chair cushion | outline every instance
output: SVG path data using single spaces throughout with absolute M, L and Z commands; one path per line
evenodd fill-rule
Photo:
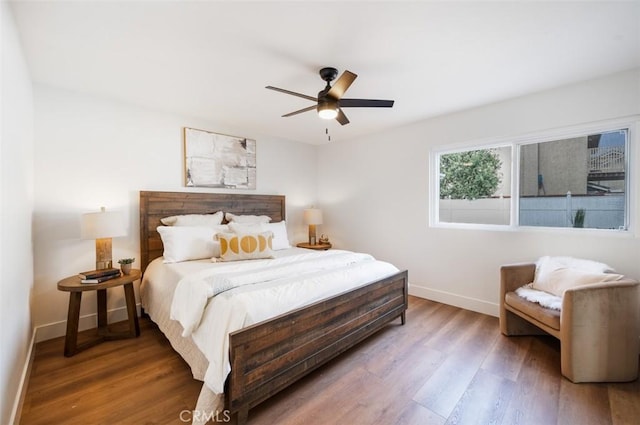
M 533 318 L 555 330 L 560 330 L 560 311 L 550 309 L 543 307 L 536 303 L 530 302 L 519 296 L 514 292 L 507 292 L 505 295 L 505 304 Z

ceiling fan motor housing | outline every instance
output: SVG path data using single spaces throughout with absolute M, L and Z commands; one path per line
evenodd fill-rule
M 336 68 L 330 67 L 327 67 L 320 69 L 319 73 L 322 79 L 328 83 L 336 78 L 338 74 L 338 70 Z

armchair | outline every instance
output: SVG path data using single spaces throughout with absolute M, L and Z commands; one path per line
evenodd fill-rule
M 553 310 L 526 300 L 515 293 L 516 289 L 533 281 L 535 272 L 535 264 L 516 264 L 501 266 L 500 305 L 500 328 L 503 335 L 538 335 L 547 333 L 559 339 L 561 344 L 561 374 L 573 382 L 622 382 L 635 380 L 638 376 L 640 340 L 640 283 L 629 278 L 614 282 L 592 284 L 570 288 L 563 293 L 561 311 Z

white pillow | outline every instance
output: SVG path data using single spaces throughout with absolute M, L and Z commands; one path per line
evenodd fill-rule
M 163 263 L 172 263 L 184 261 L 216 257 L 220 257 L 220 244 L 215 238 L 216 234 L 220 233 L 220 229 L 214 227 L 200 226 L 158 226 L 157 230 L 161 237 L 164 246 Z
M 229 222 L 228 226 L 231 232 L 238 234 L 260 233 L 261 232 L 266 231 L 266 223 L 245 223 Z
M 286 223 L 284 220 L 276 223 L 259 223 L 247 224 L 231 222 L 229 225 L 231 231 L 237 234 L 245 234 L 258 233 L 268 231 L 273 232 L 272 250 L 279 250 L 291 248 L 287 232 Z
M 251 224 L 260 223 L 267 223 L 271 221 L 271 217 L 264 215 L 256 216 L 258 215 L 237 215 L 230 213 L 226 213 L 225 217 L 228 222 L 243 223 L 253 223 Z
M 603 263 L 590 260 L 561 256 L 542 256 L 536 263 L 536 267 L 534 281 L 534 285 L 538 282 L 542 282 L 546 280 L 549 273 L 562 268 L 568 268 L 593 273 L 599 273 L 614 272 L 613 268 Z
M 532 284 L 532 288 L 538 290 L 543 291 L 561 297 L 567 289 L 585 285 L 618 281 L 624 278 L 624 275 L 613 273 L 596 273 L 589 271 L 585 271 L 573 268 L 559 268 L 546 274 L 544 279 L 537 281 Z
M 167 217 L 161 219 L 162 224 L 169 226 L 216 226 L 221 224 L 223 219 L 223 211 L 219 211 L 213 214 L 195 214 L 179 215 Z
M 274 236 L 273 239 L 273 250 L 279 250 L 291 248 L 291 246 L 288 237 L 286 223 L 283 219 L 282 221 L 274 223 L 266 223 L 265 225 L 267 230 L 272 232 Z

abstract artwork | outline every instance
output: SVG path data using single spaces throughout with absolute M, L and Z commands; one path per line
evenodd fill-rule
M 256 189 L 256 140 L 220 134 L 184 127 L 185 174 L 185 187 L 206 187 L 236 189 Z

